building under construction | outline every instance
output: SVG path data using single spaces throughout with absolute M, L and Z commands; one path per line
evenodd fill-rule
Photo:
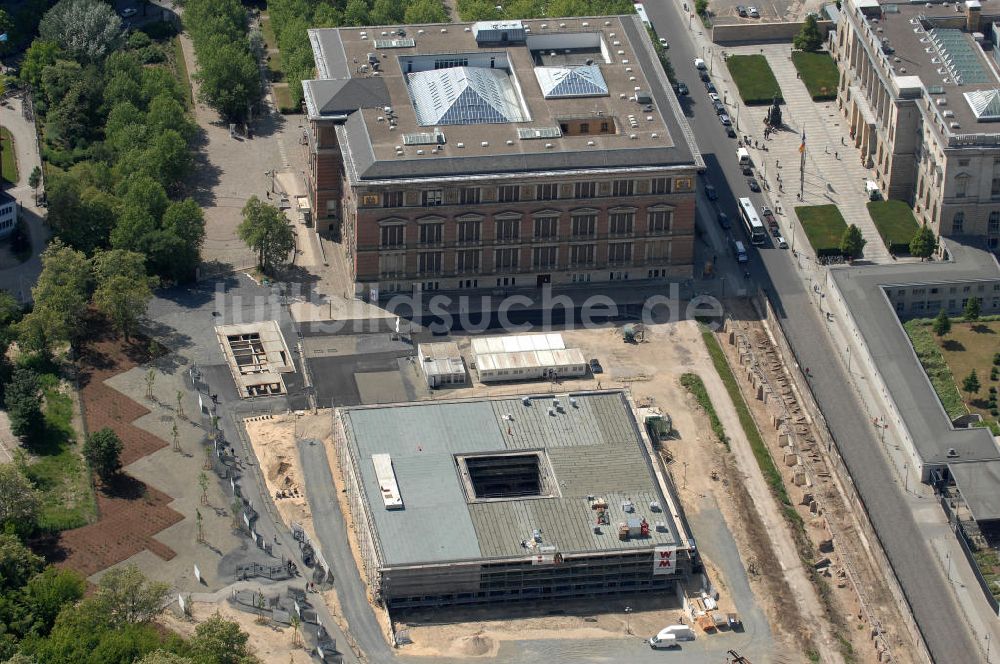
M 690 573 L 694 548 L 669 481 L 654 455 L 649 438 L 636 420 L 632 403 L 622 390 L 551 395 L 411 403 L 343 408 L 335 412 L 336 445 L 360 546 L 364 572 L 373 596 L 389 608 L 594 597 L 623 593 L 674 590 L 675 583 Z

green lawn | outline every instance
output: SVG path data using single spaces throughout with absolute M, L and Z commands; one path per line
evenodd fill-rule
M 185 98 L 185 104 L 188 109 L 193 109 L 193 97 L 191 81 L 187 69 L 182 47 L 180 35 L 173 37 L 173 68 L 176 79 L 177 78 Z
M 727 58 L 726 62 L 744 102 L 749 105 L 771 104 L 775 96 L 782 102 L 781 89 L 772 71 L 763 55 L 734 55 Z
M 839 75 L 835 62 L 827 52 L 819 52 L 813 53 L 801 51 L 793 51 L 792 56 L 793 62 L 814 101 L 823 101 L 836 99 Z
M 43 530 L 58 531 L 78 527 L 91 522 L 96 515 L 96 503 L 89 470 L 81 455 L 81 451 L 72 426 L 73 412 L 73 402 L 70 396 L 61 391 L 59 378 L 51 374 L 44 374 L 41 378 L 45 402 L 45 434 L 38 447 L 37 455 L 25 468 L 26 473 L 41 491 L 42 506 L 39 524 Z
M 6 181 L 12 184 L 16 184 L 18 180 L 18 175 L 14 143 L 13 138 L 8 129 L 0 127 L 0 141 L 2 141 L 2 164 L 0 164 L 2 168 L 2 178 Z
M 277 48 L 276 36 L 272 27 L 270 17 L 264 15 L 261 19 L 261 30 L 265 43 L 266 48 Z
M 729 448 L 729 440 L 726 434 L 723 426 L 715 410 L 710 397 L 702 380 L 697 374 L 691 373 L 686 373 L 681 376 L 680 381 L 683 386 L 694 395 L 700 405 L 706 412 L 709 418 L 711 428 L 716 435 L 719 441 L 726 445 L 727 449 Z
M 908 204 L 898 200 L 888 200 L 884 201 L 872 201 L 867 203 L 869 213 L 887 249 L 894 254 L 908 254 L 910 242 L 918 231 L 919 227 Z
M 278 108 L 279 112 L 287 114 L 299 112 L 299 108 L 294 105 L 291 93 L 288 84 L 280 83 L 272 86 L 276 104 Z
M 795 208 L 795 212 L 811 245 L 818 256 L 840 255 L 840 242 L 847 225 L 839 211 L 835 205 L 821 205 L 819 206 L 800 206 Z

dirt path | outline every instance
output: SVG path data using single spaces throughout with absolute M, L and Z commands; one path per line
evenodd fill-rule
M 731 449 L 744 478 L 744 487 L 750 496 L 753 507 L 769 534 L 771 545 L 790 587 L 797 610 L 807 625 L 812 625 L 817 632 L 818 642 L 824 646 L 820 651 L 821 662 L 844 662 L 837 649 L 836 642 L 830 632 L 818 597 L 799 556 L 793 535 L 759 468 L 732 401 L 722 381 L 714 370 L 701 373 L 702 378 L 730 441 Z

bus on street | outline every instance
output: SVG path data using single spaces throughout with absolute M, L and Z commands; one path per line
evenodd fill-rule
M 743 224 L 751 243 L 758 246 L 764 243 L 766 236 L 766 230 L 752 202 L 749 198 L 739 198 L 739 211 Z
M 646 28 L 652 28 L 652 25 L 647 15 L 642 3 L 634 3 L 634 6 L 636 13 Z

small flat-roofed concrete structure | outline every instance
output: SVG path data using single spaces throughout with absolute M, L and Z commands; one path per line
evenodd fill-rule
M 461 353 L 456 343 L 452 342 L 440 342 L 436 343 L 426 343 L 418 345 L 418 358 L 421 370 L 429 387 L 434 388 L 450 385 L 465 385 L 467 381 L 467 375 Z
M 624 390 L 553 395 L 406 403 L 336 409 L 334 435 L 352 516 L 357 527 L 364 573 L 373 596 L 390 609 L 424 606 L 500 603 L 521 600 L 587 598 L 626 592 L 675 592 L 674 584 L 690 572 L 693 545 L 671 485 Z M 374 459 L 389 455 L 399 503 L 387 504 Z
M 291 353 L 275 320 L 256 323 L 216 326 L 216 334 L 223 354 L 229 367 L 241 398 L 278 395 L 287 393 L 281 374 L 295 371 Z
M 547 334 L 517 335 L 477 338 L 471 342 L 477 374 L 482 382 L 500 382 L 555 377 L 561 378 L 583 376 L 587 370 L 587 362 L 580 349 L 567 349 L 561 334 L 548 332 Z

